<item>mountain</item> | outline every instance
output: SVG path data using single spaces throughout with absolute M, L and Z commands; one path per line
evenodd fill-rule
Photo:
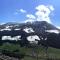
M 0 24 L 0 29 L 4 28 L 2 29 L 7 28 L 13 27 L 12 28 L 12 29 L 15 28 L 19 28 L 17 27 L 22 28 L 27 27 L 31 27 L 37 29 L 35 28 L 39 28 L 39 30 L 44 29 L 44 30 L 47 29 L 47 30 L 54 29 L 58 29 L 56 27 L 50 24 L 45 21 L 36 21 L 32 23 L 29 22 L 25 23 L 19 23 L 9 22 L 5 24 L 1 25 Z
M 15 42 L 13 41 L 17 42 L 17 40 L 19 44 L 25 45 L 30 43 L 30 44 L 34 43 L 35 44 L 41 44 L 45 46 L 48 46 L 46 45 L 50 46 L 60 48 L 60 46 L 58 47 L 59 42 L 58 44 L 59 41 L 60 43 L 60 40 L 57 40 L 58 37 L 59 35 L 60 37 L 59 32 L 60 34 L 60 30 L 51 24 L 50 24 L 45 21 L 35 21 L 31 23 L 30 22 L 24 23 L 13 23 L 9 22 L 11 23 L 5 23 L 7 24 L 0 25 L 0 40 L 4 42 L 9 42 L 7 41 L 11 42 Z M 53 39 L 53 37 L 54 37 L 54 38 Z M 56 37 L 56 38 L 55 39 L 55 37 Z M 60 38 L 59 37 L 59 39 L 60 39 Z M 58 42 L 57 43 L 57 41 L 58 41 Z M 47 42 L 48 42 L 48 43 L 47 44 Z M 56 44 L 56 45 L 55 46 L 55 44 Z
M 58 29 L 54 26 L 53 25 L 46 22 L 47 21 L 42 21 L 38 22 L 40 21 L 36 21 L 32 23 L 28 22 L 26 23 L 12 23 L 12 22 L 1 25 L 0 26 L 0 31 L 12 31 L 12 30 L 16 31 L 23 30 L 24 28 L 28 28 L 26 29 L 31 28 L 36 32 L 34 33 L 41 34 L 45 33 L 45 30 L 60 30 Z

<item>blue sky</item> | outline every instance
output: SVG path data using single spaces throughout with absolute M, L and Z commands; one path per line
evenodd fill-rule
M 50 15 L 49 15 L 49 18 L 52 23 L 57 26 L 60 26 L 60 0 L 0 0 L 0 23 L 5 23 L 5 22 L 21 22 L 26 20 L 29 20 L 30 19 L 34 20 L 37 17 L 35 15 L 36 15 L 36 11 L 38 11 L 36 10 L 36 7 L 41 6 L 41 5 L 44 5 L 44 6 L 53 6 L 54 9 L 53 11 L 51 11 Z M 48 8 L 49 8 L 49 7 Z M 33 17 L 32 16 L 33 16 Z M 32 18 L 31 17 L 32 17 Z M 32 18 L 33 18 L 33 19 Z

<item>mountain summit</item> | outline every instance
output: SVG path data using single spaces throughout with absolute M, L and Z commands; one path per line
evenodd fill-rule
M 27 22 L 27 23 L 6 23 L 6 24 L 0 25 L 0 40 L 4 42 L 8 42 L 9 41 L 9 42 L 12 42 L 15 41 L 15 42 L 20 41 L 18 42 L 19 44 L 25 45 L 30 43 L 35 43 L 35 44 L 42 44 L 42 45 L 47 46 L 48 45 L 49 46 L 57 47 L 57 49 L 59 44 L 57 41 L 60 41 L 60 40 L 57 40 L 58 37 L 60 33 L 59 29 L 57 29 L 56 27 L 51 24 L 50 24 L 44 21 L 35 21 L 36 22 L 30 23 L 30 22 Z M 55 44 L 54 43 L 56 43 L 57 45 L 55 46 Z M 56 36 L 54 37 L 54 36 Z M 54 37 L 54 38 L 53 37 Z M 56 38 L 55 37 L 56 37 Z M 60 38 L 59 38 L 60 39 Z M 47 43 L 48 42 L 48 43 Z M 59 47 L 60 47 L 60 46 Z

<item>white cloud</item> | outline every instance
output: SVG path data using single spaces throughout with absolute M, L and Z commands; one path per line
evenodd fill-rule
M 52 10 L 53 12 L 54 8 L 51 4 L 50 6 L 50 10 Z
M 34 19 L 28 19 L 24 21 L 25 23 L 30 22 L 31 22 L 31 23 L 35 21 Z
M 29 18 L 24 21 L 26 23 L 27 22 L 31 22 L 31 23 L 35 21 L 36 18 L 35 15 L 31 14 L 27 14 L 26 17 Z
M 39 5 L 35 8 L 37 10 L 35 14 L 37 17 L 37 21 L 48 21 L 46 22 L 51 23 L 50 17 L 49 16 L 52 10 L 53 12 L 54 9 L 52 5 L 51 6 Z
M 27 14 L 26 16 L 28 19 L 27 18 L 25 22 L 31 22 L 32 23 L 34 21 L 45 21 L 49 23 L 52 23 L 50 17 L 51 12 L 54 11 L 54 7 L 51 5 L 39 5 L 35 7 L 36 10 L 34 15 L 32 14 Z
M 22 13 L 26 13 L 27 11 L 23 9 L 17 9 L 15 13 L 14 11 L 14 15 L 16 15 Z
M 27 11 L 23 9 L 18 10 L 23 13 L 26 13 Z
M 26 17 L 31 19 L 35 19 L 36 17 L 35 16 L 31 14 L 27 14 Z

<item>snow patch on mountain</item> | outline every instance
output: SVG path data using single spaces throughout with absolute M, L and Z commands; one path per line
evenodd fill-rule
M 59 34 L 60 32 L 59 30 L 45 30 L 45 32 L 54 33 Z
M 35 31 L 31 28 L 27 28 L 29 27 L 26 28 L 22 30 L 26 32 L 27 33 L 31 33 Z

